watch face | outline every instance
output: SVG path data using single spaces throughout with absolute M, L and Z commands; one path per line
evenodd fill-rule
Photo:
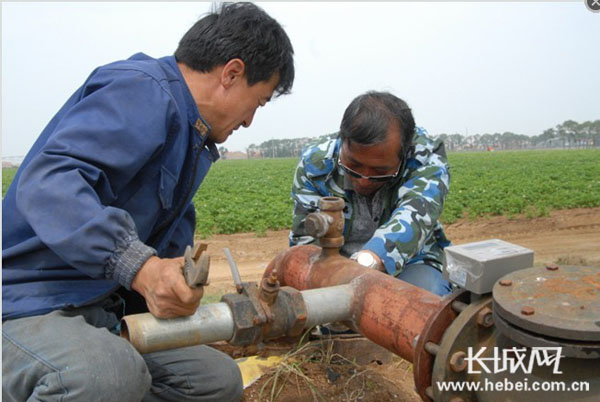
M 358 255 L 357 262 L 361 265 L 362 265 L 366 267 L 371 267 L 374 265 L 375 261 L 374 257 L 369 253 L 361 253 Z

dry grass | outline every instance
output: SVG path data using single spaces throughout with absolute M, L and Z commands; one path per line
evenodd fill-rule
M 348 402 L 354 402 L 362 399 L 369 388 L 369 383 L 364 374 L 370 370 L 360 366 L 353 361 L 333 352 L 333 341 L 330 337 L 319 342 L 307 342 L 307 336 L 311 331 L 307 331 L 300 340 L 297 346 L 284 355 L 282 362 L 270 372 L 266 374 L 267 380 L 263 383 L 257 398 L 262 401 L 274 402 L 278 400 L 285 387 L 295 383 L 299 396 L 301 392 L 301 385 L 307 387 L 310 391 L 314 401 L 325 401 L 326 397 L 322 393 L 309 372 L 309 366 L 316 364 L 322 367 L 326 372 L 333 365 L 350 365 L 351 369 L 347 371 L 352 374 L 342 385 L 344 392 L 342 400 Z

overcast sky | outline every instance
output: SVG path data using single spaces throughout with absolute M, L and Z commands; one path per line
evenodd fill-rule
M 236 131 L 224 145 L 230 150 L 244 150 L 248 145 L 274 138 L 312 137 L 336 131 L 345 108 L 354 97 L 368 90 L 387 90 L 406 100 L 413 109 L 417 123 L 433 133 L 489 133 L 509 131 L 533 136 L 568 119 L 580 122 L 600 119 L 600 13 L 590 13 L 582 1 L 567 2 L 371 3 L 257 3 L 284 26 L 295 48 L 296 77 L 292 94 L 278 98 L 257 112 L 252 127 Z M 140 51 L 154 57 L 173 54 L 180 38 L 197 19 L 211 9 L 211 3 L 10 3 L 2 3 L 2 156 L 24 155 L 53 115 L 96 66 L 128 57 Z

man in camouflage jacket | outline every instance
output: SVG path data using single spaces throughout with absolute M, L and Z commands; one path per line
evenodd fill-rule
M 316 240 L 305 233 L 304 220 L 307 214 L 317 210 L 319 198 L 325 196 L 340 196 L 345 202 L 344 214 L 345 218 L 343 254 L 357 260 L 360 264 L 381 270 L 440 295 L 448 293 L 451 289 L 450 284 L 441 277 L 441 271 L 444 261 L 443 248 L 450 244 L 438 220 L 449 188 L 449 170 L 443 143 L 431 137 L 424 129 L 415 126 L 412 114 L 405 102 L 391 94 L 383 92 L 369 92 L 354 99 L 345 111 L 339 134 L 308 147 L 303 153 L 296 170 L 292 190 L 294 209 L 293 227 L 290 236 L 290 245 L 309 244 Z

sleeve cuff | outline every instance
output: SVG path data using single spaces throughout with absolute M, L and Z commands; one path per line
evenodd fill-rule
M 151 257 L 157 254 L 155 249 L 146 245 L 136 238 L 122 248 L 118 248 L 109 261 L 106 272 L 106 277 L 116 281 L 129 290 L 131 290 L 131 282 L 143 264 Z

